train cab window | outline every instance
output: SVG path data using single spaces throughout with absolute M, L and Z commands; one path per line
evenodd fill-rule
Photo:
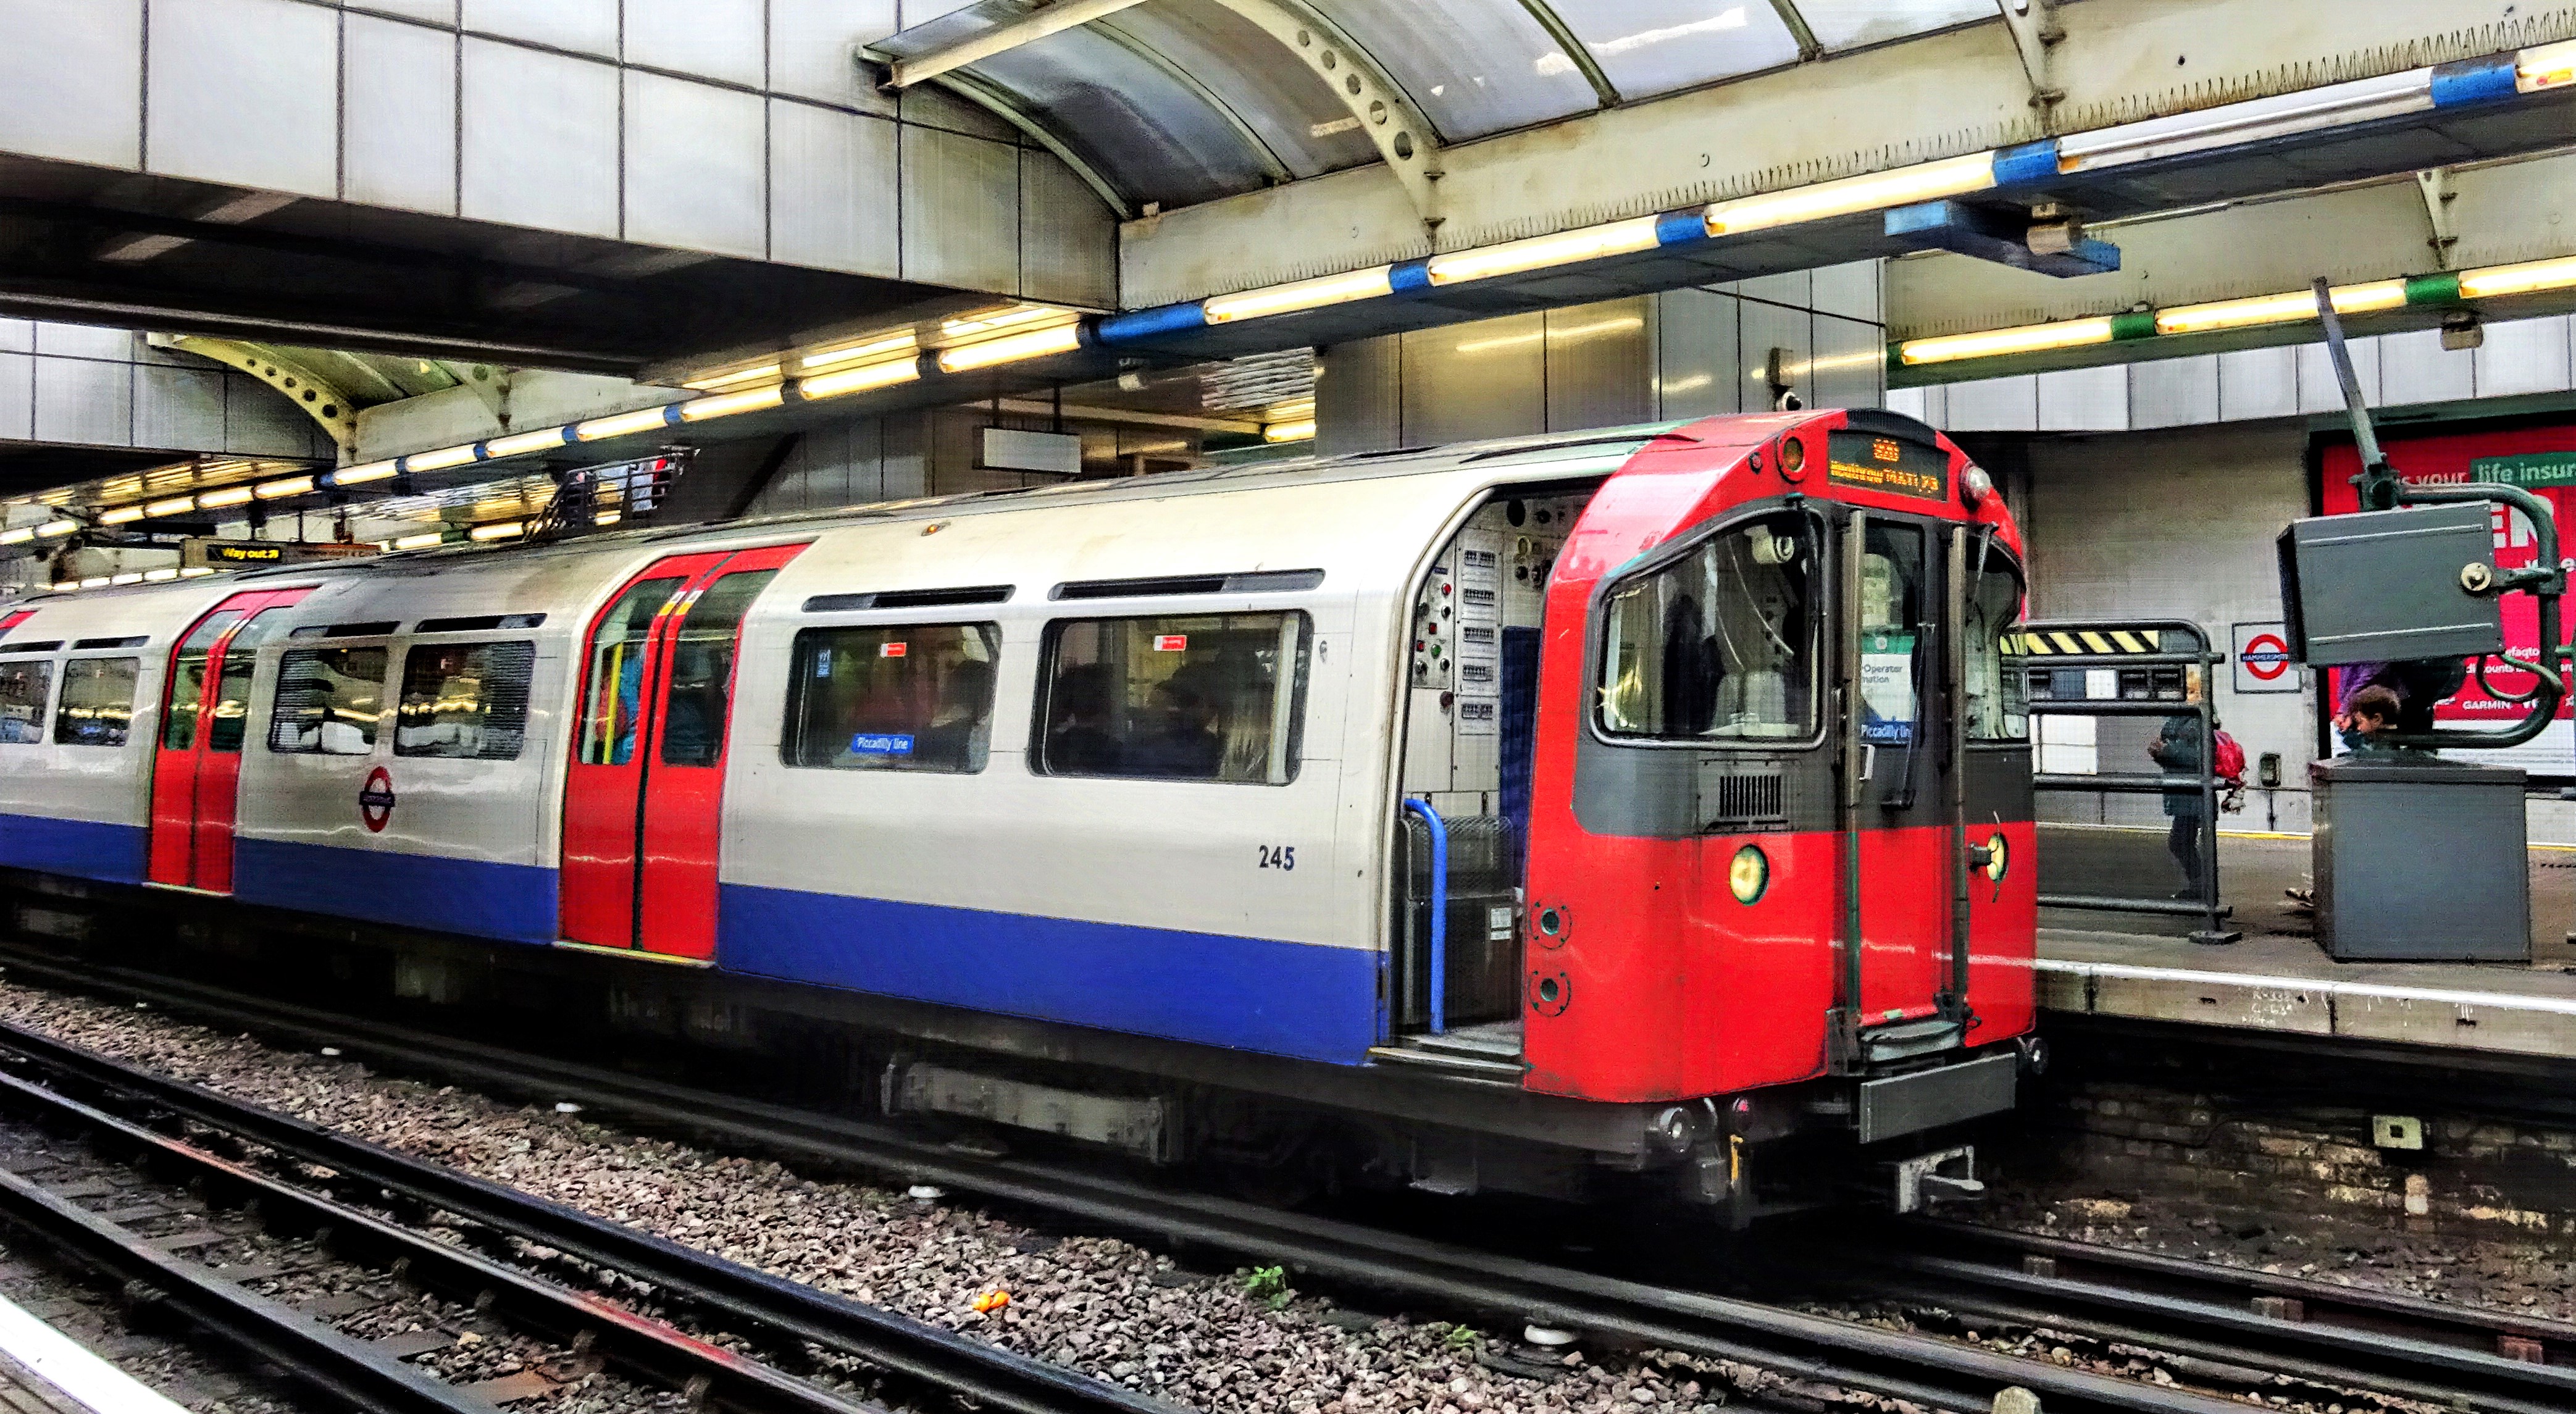
M 242 627 L 226 645 L 224 660 L 216 683 L 215 699 L 209 711 L 208 750 L 235 753 L 242 751 L 258 643 L 274 636 L 285 616 L 281 614 L 261 614 Z
M 723 574 L 695 597 L 670 644 L 670 663 L 660 728 L 662 764 L 711 767 L 719 763 L 724 747 L 740 623 L 755 599 L 778 571 L 772 569 Z
M 33 744 L 42 742 L 51 686 L 52 662 L 39 659 L 0 663 L 0 744 Z
M 970 774 L 981 771 L 986 763 L 994 698 L 998 628 L 990 624 L 809 627 L 795 638 L 783 759 L 790 766 Z
M 1998 551 L 1989 550 L 1985 567 L 1965 605 L 1966 725 L 1970 739 L 1986 741 L 2021 741 L 2029 736 L 2025 683 L 2004 654 L 2005 637 L 2019 628 L 2023 590 L 2018 570 Z
M 1861 562 L 1858 613 L 1863 741 L 1875 745 L 1910 745 L 1921 720 L 1922 690 L 1928 663 L 1923 650 L 1928 642 L 1925 535 L 1922 526 L 1873 518 L 1868 521 Z
M 1297 771 L 1311 623 L 1302 611 L 1058 621 L 1048 629 L 1033 766 L 1042 773 L 1285 785 Z
M 535 655 L 533 642 L 508 642 L 428 644 L 412 646 L 405 658 L 402 691 L 395 722 L 395 756 L 484 760 L 516 760 L 523 746 Z
M 363 755 L 372 751 L 383 715 L 384 682 L 389 652 L 383 647 L 293 649 L 281 656 L 269 741 L 273 753 Z
M 1672 740 L 1767 743 L 1802 740 L 1817 732 L 1818 568 L 1814 522 L 1793 512 L 1724 527 L 1677 561 L 1615 589 L 1608 602 L 1598 719 L 1609 734 Z
M 60 696 L 55 713 L 53 737 L 57 744 L 122 748 L 127 742 L 140 666 L 139 657 L 72 659 L 64 663 Z

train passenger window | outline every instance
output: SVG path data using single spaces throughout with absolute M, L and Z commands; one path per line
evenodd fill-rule
M 270 750 L 277 753 L 363 755 L 372 750 L 384 712 L 383 699 L 388 650 L 383 647 L 292 649 L 281 657 L 269 742 Z
M 1677 740 L 1766 743 L 1807 739 L 1817 731 L 1818 556 L 1814 524 L 1808 516 L 1791 512 L 1725 527 L 1677 561 L 1617 589 L 1609 598 L 1599 693 L 1599 724 L 1609 734 Z
M 239 611 L 225 610 L 210 615 L 184 640 L 173 664 L 168 710 L 162 725 L 162 744 L 165 749 L 184 750 L 192 748 L 206 682 L 207 668 L 216 642 L 240 617 Z
M 2019 626 L 2023 593 L 2018 570 L 1998 551 L 1989 549 L 1984 570 L 1966 604 L 1964 656 L 1966 664 L 1966 727 L 1971 740 L 2020 741 L 2028 737 L 2025 683 L 2004 655 L 2004 639 Z M 1977 555 L 1970 549 L 1972 564 Z
M 140 665 L 139 657 L 72 659 L 64 664 L 60 697 L 55 713 L 54 740 L 57 744 L 112 747 L 123 747 L 127 741 Z
M 632 761 L 640 713 L 641 678 L 648 641 L 658 613 L 685 582 L 681 577 L 644 580 L 629 587 L 600 623 L 594 635 L 581 728 L 580 759 L 583 764 L 625 765 Z
M 973 774 L 986 764 L 994 698 L 998 629 L 992 624 L 902 625 L 809 628 L 795 638 L 783 760 L 790 766 Z
M 33 744 L 42 743 L 52 675 L 52 664 L 44 659 L 0 663 L 0 744 Z
M 1033 766 L 1044 774 L 1286 784 L 1297 770 L 1311 624 L 1302 611 L 1058 621 L 1048 628 Z
M 724 745 L 739 626 L 749 607 L 777 572 L 773 569 L 724 574 L 696 596 L 670 645 L 671 659 L 661 720 L 662 762 L 669 765 L 714 766 L 720 761 Z
M 263 612 L 241 628 L 226 644 L 224 660 L 218 679 L 214 705 L 209 712 L 209 751 L 238 753 L 242 749 L 258 643 L 275 635 L 285 615 Z
M 394 750 L 396 756 L 514 761 L 522 750 L 535 655 L 533 642 L 513 642 L 429 644 L 411 647 L 405 659 L 402 692 L 396 716 Z

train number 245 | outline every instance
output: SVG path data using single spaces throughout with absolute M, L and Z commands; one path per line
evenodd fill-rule
M 1257 845 L 1259 853 L 1259 868 L 1270 869 L 1293 870 L 1295 866 L 1295 846 Z

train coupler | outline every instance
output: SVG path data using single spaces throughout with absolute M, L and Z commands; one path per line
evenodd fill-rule
M 1894 1163 L 1894 1209 L 1901 1214 L 1919 1213 L 1938 1203 L 1981 1199 L 1986 1187 L 1975 1175 L 1975 1151 L 1973 1145 L 1963 1145 L 1903 1159 Z

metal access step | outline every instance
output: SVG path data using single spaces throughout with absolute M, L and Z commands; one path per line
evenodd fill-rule
M 1526 1067 L 1521 1057 L 1521 1028 L 1517 1020 L 1459 1028 L 1439 1035 L 1419 1034 L 1399 1037 L 1392 1044 L 1372 1048 L 1370 1055 L 1376 1061 L 1433 1069 L 1517 1084 Z

